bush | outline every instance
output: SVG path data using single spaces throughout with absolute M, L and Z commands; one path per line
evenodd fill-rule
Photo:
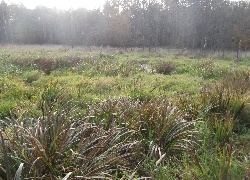
M 34 81 L 38 80 L 40 78 L 41 74 L 36 70 L 37 71 L 26 71 L 23 76 L 24 79 L 26 83 L 32 83 Z
M 78 66 L 83 62 L 85 61 L 79 57 L 65 57 L 63 58 L 57 59 L 56 64 L 57 62 L 58 67 L 67 68 Z
M 157 73 L 167 75 L 171 74 L 171 71 L 172 73 L 175 69 L 175 65 L 170 61 L 159 61 L 161 62 L 157 62 L 154 67 L 154 68 L 156 72 Z
M 210 60 L 205 60 L 207 61 L 202 61 L 198 63 L 196 68 L 201 76 L 206 79 L 207 78 L 209 78 L 214 75 L 215 69 L 215 64 L 214 62 Z
M 38 68 L 39 69 L 43 71 L 44 71 L 45 74 L 48 75 L 50 74 L 52 70 L 55 70 L 57 65 L 55 61 L 56 60 L 51 59 L 39 58 L 40 59 L 36 59 L 34 62 Z
M 11 113 L 12 111 L 16 106 L 17 105 L 16 102 L 10 101 L 2 101 L 0 104 L 0 118 L 3 119 L 7 117 L 11 117 Z

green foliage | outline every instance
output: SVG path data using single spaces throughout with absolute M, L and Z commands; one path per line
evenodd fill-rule
M 15 103 L 17 102 L 11 101 L 4 101 L 0 103 L 0 118 L 3 119 L 6 117 L 10 117 L 12 114 L 13 109 L 15 108 L 17 104 Z
M 16 101 L 22 99 L 23 97 L 30 98 L 32 95 L 32 91 L 29 87 L 25 86 L 25 82 L 24 84 L 21 80 L 14 76 L 15 77 L 6 77 L 0 78 L 0 98 L 5 100 L 9 100 Z
M 23 77 L 26 83 L 33 83 L 31 82 L 36 81 L 40 78 L 41 74 L 39 71 L 26 71 L 23 75 Z
M 5 144 L 3 136 L 2 131 L 0 131 L 1 145 L 2 145 L 1 150 L 2 148 L 2 153 L 3 153 L 2 157 L 4 161 L 4 163 L 3 163 L 5 167 L 4 167 L 5 169 L 0 168 L 2 169 L 1 174 L 2 177 L 0 177 L 8 180 L 10 180 L 12 178 L 11 175 L 11 171 L 8 158 L 7 152 L 7 148 Z
M 140 147 L 136 152 L 140 154 L 143 158 L 144 164 L 150 163 L 152 165 L 157 162 L 157 167 L 162 161 L 163 165 L 167 161 L 171 161 L 174 157 L 178 158 L 182 153 L 195 145 L 193 136 L 196 132 L 193 123 L 185 121 L 178 109 L 165 101 L 160 99 L 147 102 L 143 102 L 139 100 L 135 101 L 128 99 L 121 99 L 117 100 L 109 100 L 101 103 L 89 108 L 89 113 L 91 116 L 92 121 L 98 124 L 104 124 L 106 129 L 114 128 L 113 123 L 114 122 L 120 127 L 125 127 L 134 131 L 136 136 L 136 140 L 141 142 Z M 141 166 L 140 169 L 146 174 L 148 173 L 145 166 Z M 160 152 L 161 156 L 155 155 L 155 151 Z
M 80 178 L 87 178 L 96 177 L 103 178 L 112 175 L 117 166 L 121 166 L 122 171 L 127 166 L 126 159 L 134 154 L 130 150 L 137 142 L 130 142 L 128 137 L 134 133 L 124 128 L 114 128 L 105 130 L 102 124 L 97 125 L 89 122 L 89 116 L 78 119 L 70 102 L 68 102 L 68 92 L 58 89 L 54 84 L 45 89 L 41 97 L 41 109 L 43 116 L 36 119 L 21 119 L 18 121 L 14 121 L 7 127 L 9 135 L 5 134 L 10 151 L 8 156 L 13 157 L 17 162 L 15 163 L 24 162 L 24 168 L 22 171 L 22 177 L 26 178 L 31 177 L 41 178 L 43 176 L 54 178 L 62 177 L 71 172 Z
M 199 76 L 203 77 L 205 79 L 217 79 L 223 77 L 226 73 L 227 71 L 224 70 L 224 68 L 221 68 L 217 67 L 216 63 L 212 60 L 202 60 L 200 63 L 199 61 L 195 68 Z
M 217 113 L 221 113 L 225 114 L 229 111 L 231 112 L 234 117 L 234 118 L 238 118 L 242 112 L 245 107 L 245 102 L 247 98 L 246 94 L 250 87 L 250 83 L 249 78 L 247 74 L 243 72 L 239 73 L 240 72 L 234 72 L 230 74 L 229 74 L 222 80 L 221 84 L 214 86 L 216 87 L 211 87 L 205 86 L 201 93 L 201 98 L 204 104 L 212 105 L 211 106 L 211 108 L 212 112 Z
M 144 177 L 155 179 L 228 179 L 247 178 L 249 169 L 249 93 L 250 85 L 247 61 L 217 60 L 214 53 L 214 60 L 192 59 L 183 56 L 191 56 L 195 52 L 183 52 L 178 54 L 174 51 L 149 53 L 137 52 L 126 52 L 111 48 L 97 51 L 82 49 L 58 50 L 54 47 L 51 51 L 37 49 L 26 51 L 18 51 L 14 49 L 2 52 L 2 57 L 0 71 L 0 112 L 2 140 L 0 150 L 0 177 L 6 179 L 7 173 L 22 178 L 40 178 L 47 177 L 51 179 L 89 178 L 110 179 L 140 179 Z M 159 68 L 164 67 L 162 72 L 154 73 L 158 62 Z
M 157 61 L 154 67 L 154 68 L 156 72 L 161 74 L 168 75 L 175 70 L 175 65 L 170 61 L 159 61 L 158 63 Z
M 176 166 L 176 162 L 175 162 L 171 159 L 169 159 L 167 158 L 165 152 L 163 155 L 161 149 L 157 145 L 153 145 L 153 143 L 151 143 L 149 147 L 150 151 L 148 155 L 149 156 L 146 156 L 141 169 L 145 171 L 144 174 L 151 178 L 158 179 L 176 179 L 175 174 L 176 176 L 175 171 L 178 169 L 174 166 Z
M 200 154 L 193 154 L 193 158 L 187 160 L 189 161 L 184 163 L 188 164 L 186 166 L 186 171 L 184 174 L 183 178 L 186 179 L 191 179 L 194 177 L 198 179 L 227 179 L 232 180 L 236 178 L 244 178 L 244 166 L 243 166 L 239 164 L 238 163 L 237 159 L 233 158 L 231 146 L 230 145 L 225 148 L 221 150 L 221 149 L 217 148 L 217 149 L 213 151 L 209 151 L 204 149 Z M 215 151 L 218 150 L 217 152 Z

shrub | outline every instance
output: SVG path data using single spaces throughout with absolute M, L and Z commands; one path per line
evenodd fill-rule
M 38 58 L 40 59 L 36 59 L 34 62 L 38 68 L 39 69 L 43 71 L 46 75 L 49 75 L 50 74 L 52 70 L 56 69 L 57 64 L 56 63 L 53 59 Z
M 114 92 L 115 87 L 117 84 L 116 79 L 111 77 L 107 77 L 105 78 L 100 78 L 99 82 L 97 82 L 95 86 L 97 87 L 94 88 L 94 92 L 98 94 L 108 93 L 111 92 L 112 89 Z
M 235 119 L 239 118 L 245 107 L 245 103 L 247 99 L 247 95 L 246 94 L 248 91 L 250 87 L 250 82 L 247 73 L 241 72 L 232 72 L 234 73 L 229 73 L 224 79 L 223 77 L 221 84 L 220 84 L 213 86 L 204 86 L 201 92 L 201 99 L 204 104 L 211 107 L 211 112 L 216 113 L 221 113 L 225 115 L 230 111 L 230 112 L 234 118 Z
M 220 67 L 215 61 L 208 59 L 210 60 L 202 60 L 197 63 L 194 68 L 194 72 L 198 74 L 197 75 L 202 77 L 204 79 L 217 79 L 222 78 L 227 75 L 228 71 L 229 70 L 225 67 Z
M 59 67 L 64 67 L 68 68 L 70 67 L 79 66 L 82 61 L 83 63 L 83 60 L 79 57 L 66 57 L 64 58 L 59 59 L 58 58 L 57 63 Z
M 0 118 L 3 119 L 7 117 L 11 117 L 11 113 L 12 111 L 16 106 L 17 105 L 16 102 L 10 101 L 2 101 L 0 104 Z
M 204 60 L 206 61 L 202 61 L 197 64 L 197 69 L 202 76 L 203 78 L 207 78 L 211 77 L 214 73 L 215 69 L 215 65 L 214 61 L 208 60 Z
M 248 92 L 250 88 L 250 77 L 248 71 L 242 70 L 235 70 L 227 74 L 222 80 L 222 82 L 223 86 L 224 86 L 237 96 L 242 97 L 244 97 L 245 94 L 248 93 Z
M 38 80 L 40 78 L 41 74 L 37 71 L 26 71 L 23 76 L 25 82 L 28 83 L 32 83 L 34 81 Z
M 171 71 L 172 73 L 175 69 L 175 65 L 170 61 L 161 61 L 157 62 L 154 66 L 154 70 L 155 68 L 156 73 L 158 73 L 166 75 L 171 74 Z
M 12 65 L 18 66 L 16 67 L 23 69 L 21 70 L 26 70 L 30 69 L 29 70 L 33 69 L 33 61 L 32 57 L 19 57 L 14 59 L 13 58 L 10 62 L 14 64 Z
M 1 99 L 4 100 L 20 100 L 22 99 L 24 95 L 28 95 L 29 93 L 29 89 L 25 87 L 25 84 L 19 79 L 15 77 L 11 77 L 5 76 L 7 77 L 0 78 L 0 87 Z

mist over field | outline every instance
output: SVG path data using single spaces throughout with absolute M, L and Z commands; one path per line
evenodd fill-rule
M 58 44 L 74 46 L 87 46 L 91 45 L 102 46 L 129 47 L 165 47 L 182 49 L 184 48 L 191 49 L 204 48 L 216 51 L 235 50 L 240 46 L 244 50 L 249 50 L 250 46 L 250 5 L 249 1 L 207 0 L 141 0 L 108 0 L 101 9 L 89 10 L 81 8 L 74 10 L 58 10 L 39 6 L 34 9 L 27 9 L 24 5 L 6 4 L 3 0 L 0 5 L 0 22 L 1 26 L 0 33 L 0 44 Z

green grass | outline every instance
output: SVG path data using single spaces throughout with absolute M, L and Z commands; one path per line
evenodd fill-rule
M 23 178 L 37 178 L 48 177 L 52 179 L 59 179 L 64 177 L 75 178 L 139 179 L 143 177 L 149 177 L 155 179 L 249 179 L 249 155 L 250 151 L 249 142 L 249 108 L 250 96 L 249 57 L 247 52 L 242 53 L 241 60 L 236 60 L 234 52 L 226 52 L 224 57 L 218 53 L 207 53 L 205 58 L 198 52 L 158 49 L 153 53 L 143 52 L 139 49 L 132 52 L 117 48 L 79 47 L 73 49 L 59 46 L 7 46 L 0 49 L 0 107 L 1 135 L 5 141 L 1 141 L 0 154 L 0 178 L 12 178 L 17 172 Z

